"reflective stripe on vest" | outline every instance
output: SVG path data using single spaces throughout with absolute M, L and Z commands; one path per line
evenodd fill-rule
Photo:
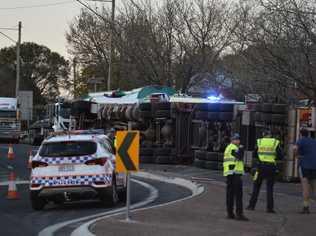
M 223 172 L 224 176 L 226 176 L 236 174 L 244 174 L 244 165 L 242 161 L 236 159 L 232 154 L 233 150 L 238 151 L 238 146 L 234 144 L 229 144 L 226 148 L 224 153 L 223 168 Z M 230 171 L 229 166 L 233 165 L 234 167 L 235 168 L 231 170 Z
M 276 160 L 276 151 L 278 144 L 279 146 L 279 142 L 277 139 L 271 138 L 263 138 L 257 140 L 258 151 L 258 155 L 259 159 L 261 162 L 276 163 L 275 158 Z

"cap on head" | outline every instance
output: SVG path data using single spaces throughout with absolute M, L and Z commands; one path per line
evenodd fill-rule
M 239 133 L 234 133 L 231 138 L 232 142 L 234 140 L 240 140 L 240 136 Z
M 263 135 L 264 137 L 268 136 L 272 136 L 272 133 L 270 129 L 267 129 L 263 131 Z

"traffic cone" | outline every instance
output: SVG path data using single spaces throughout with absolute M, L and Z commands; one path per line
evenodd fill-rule
M 9 144 L 8 154 L 8 158 L 9 160 L 13 160 L 14 158 L 14 153 L 12 144 Z
M 32 153 L 32 149 L 30 149 L 29 151 L 29 155 L 28 164 L 27 166 L 30 170 L 32 167 L 32 157 L 33 159 Z
M 9 177 L 9 179 L 7 199 L 11 200 L 15 200 L 19 198 L 18 196 L 16 184 L 16 177 L 14 172 L 12 171 L 11 170 Z

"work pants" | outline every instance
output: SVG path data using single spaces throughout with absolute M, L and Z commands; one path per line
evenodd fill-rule
M 260 164 L 260 165 L 257 170 L 258 173 L 255 176 L 252 195 L 249 203 L 249 207 L 251 208 L 255 208 L 260 190 L 263 180 L 266 180 L 267 200 L 267 210 L 273 210 L 274 208 L 273 189 L 275 181 L 276 166 L 272 164 Z
M 240 174 L 234 174 L 232 175 L 228 175 L 227 178 L 226 197 L 226 203 L 227 211 L 228 215 L 234 215 L 234 202 L 236 202 L 236 214 L 239 216 L 243 215 L 243 211 L 242 194 L 243 196 L 242 189 L 242 179 Z

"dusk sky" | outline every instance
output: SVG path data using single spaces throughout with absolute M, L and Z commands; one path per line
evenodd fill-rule
M 47 46 L 53 51 L 57 51 L 64 56 L 69 59 L 67 52 L 67 46 L 65 37 L 65 33 L 68 29 L 69 24 L 75 16 L 79 14 L 81 7 L 79 3 L 74 0 L 0 0 L 0 28 L 7 27 L 17 27 L 18 21 L 22 21 L 22 41 L 30 41 Z M 13 43 L 2 35 L 0 35 L 0 48 L 7 46 L 13 45 Z M 17 32 L 0 29 L 0 32 L 5 33 L 15 40 L 17 40 Z M 94 7 L 94 2 L 84 1 Z M 111 7 L 111 3 L 102 3 L 107 6 Z

